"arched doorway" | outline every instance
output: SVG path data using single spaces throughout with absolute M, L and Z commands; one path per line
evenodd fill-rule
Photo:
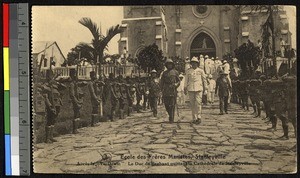
M 198 34 L 193 40 L 190 47 L 190 56 L 192 57 L 194 56 L 199 57 L 201 53 L 203 56 L 207 55 L 211 57 L 216 57 L 216 46 L 212 38 L 207 34 L 203 32 L 202 32 Z

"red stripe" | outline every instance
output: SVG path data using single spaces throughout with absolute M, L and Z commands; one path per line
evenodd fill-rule
M 3 47 L 9 47 L 9 4 L 7 3 L 3 3 Z

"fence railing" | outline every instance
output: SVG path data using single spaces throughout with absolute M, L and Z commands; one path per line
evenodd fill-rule
M 124 77 L 143 76 L 141 77 L 148 75 L 141 69 L 139 69 L 139 67 L 135 65 L 104 65 L 100 68 L 102 68 L 102 75 L 106 76 L 107 78 L 111 72 L 117 78 L 120 74 Z M 90 73 L 91 71 L 95 71 L 97 76 L 99 76 L 99 70 L 98 66 L 93 65 L 95 66 L 78 66 L 78 68 L 74 66 L 68 67 L 56 67 L 52 69 L 54 74 L 59 76 L 61 78 L 68 78 L 70 73 L 70 69 L 78 69 L 78 79 L 83 80 L 89 80 L 90 78 Z M 43 76 L 44 76 L 47 69 L 41 69 L 41 72 Z
M 292 68 L 292 65 L 293 67 L 295 60 L 296 62 L 296 58 L 292 58 L 290 61 L 290 66 L 287 65 L 289 65 L 289 61 L 288 58 L 277 57 L 276 60 L 277 70 L 277 72 L 282 64 L 286 64 L 288 68 Z M 266 67 L 268 68 L 274 65 L 274 63 L 273 59 L 269 58 L 270 59 L 267 59 L 263 62 L 261 66 L 262 68 L 262 72 L 265 72 L 266 69 L 264 68 Z

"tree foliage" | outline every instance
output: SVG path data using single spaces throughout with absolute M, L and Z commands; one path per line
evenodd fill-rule
M 116 35 L 122 32 L 120 25 L 113 26 L 108 29 L 105 36 L 101 33 L 100 29 L 97 24 L 93 22 L 90 18 L 86 18 L 79 19 L 79 23 L 88 29 L 91 33 L 93 37 L 91 43 L 81 42 L 71 49 L 72 50 L 68 53 L 67 58 L 68 59 L 70 64 L 74 63 L 74 60 L 78 58 L 80 52 L 80 57 L 85 58 L 86 58 L 88 62 L 92 63 L 96 63 L 97 61 L 97 57 L 99 57 L 99 62 L 103 64 L 104 58 L 104 53 L 108 46 L 109 41 Z
M 185 60 L 181 58 L 178 56 L 174 57 L 171 57 L 171 58 L 173 61 L 175 65 L 175 69 L 180 73 L 185 73 Z
M 159 73 L 164 70 L 164 59 L 162 50 L 159 50 L 158 46 L 156 44 L 152 44 L 152 45 L 147 46 L 143 49 L 140 52 L 137 56 L 137 65 L 142 69 L 147 72 L 149 72 L 154 69 Z
M 260 61 L 260 52 L 259 47 L 254 46 L 254 44 L 250 41 L 247 42 L 249 43 L 245 43 L 237 48 L 234 52 L 235 52 L 235 55 L 238 60 L 238 64 L 239 64 L 242 70 L 242 71 L 246 72 L 247 70 L 248 74 L 250 71 L 250 74 L 258 68 Z

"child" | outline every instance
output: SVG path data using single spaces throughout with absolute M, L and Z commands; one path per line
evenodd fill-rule
M 214 102 L 214 97 L 216 85 L 216 82 L 213 78 L 211 74 L 210 73 L 208 77 L 209 79 L 208 92 L 207 99 L 208 97 L 208 102 L 211 104 L 215 103 Z
M 183 106 L 185 103 L 184 87 L 184 81 L 185 83 L 184 78 L 184 77 L 181 73 L 179 76 L 180 80 L 180 85 L 177 89 L 178 95 L 177 94 L 178 104 L 179 106 Z

